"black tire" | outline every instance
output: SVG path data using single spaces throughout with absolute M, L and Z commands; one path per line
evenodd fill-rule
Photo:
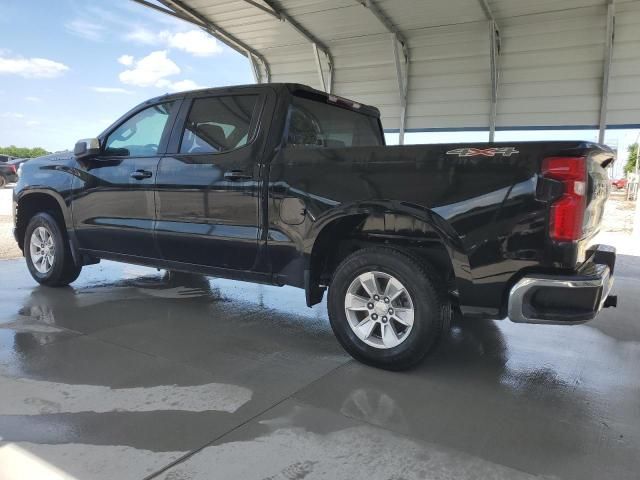
M 23 243 L 24 253 L 29 271 L 34 280 L 43 285 L 54 287 L 64 286 L 68 285 L 77 279 L 81 271 L 82 267 L 75 264 L 70 249 L 69 243 L 66 235 L 61 229 L 59 224 L 51 214 L 45 212 L 41 212 L 32 217 L 26 229 Z M 51 235 L 55 251 L 54 259 L 50 269 L 45 273 L 39 271 L 34 264 L 30 249 L 31 238 L 34 230 L 39 227 L 44 227 Z
M 437 274 L 434 268 L 406 250 L 383 247 L 361 249 L 347 257 L 337 268 L 330 285 L 328 300 L 328 309 L 331 326 L 338 340 L 346 351 L 357 360 L 375 367 L 391 370 L 404 370 L 418 364 L 433 347 L 449 324 L 451 313 L 451 306 L 446 293 L 445 281 Z M 349 324 L 345 310 L 345 297 L 350 285 L 360 274 L 376 271 L 393 276 L 404 285 L 413 302 L 414 314 L 413 326 L 400 345 L 388 348 L 377 348 L 366 343 L 357 336 Z
M 0 188 L 4 188 L 7 182 L 6 183 L 6 178 L 4 176 L 0 175 Z

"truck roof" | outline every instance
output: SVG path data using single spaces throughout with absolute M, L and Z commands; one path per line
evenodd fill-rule
M 293 83 L 266 83 L 262 84 L 252 84 L 238 85 L 199 89 L 179 92 L 161 95 L 147 100 L 144 104 L 149 104 L 157 102 L 159 100 L 169 100 L 181 97 L 186 94 L 217 93 L 226 93 L 231 94 L 240 92 L 244 89 L 269 88 L 276 90 L 286 90 L 293 94 L 303 92 L 308 95 L 324 97 L 325 99 L 342 107 L 352 109 L 370 115 L 379 117 L 380 113 L 377 107 L 372 106 L 334 95 L 318 90 L 303 84 Z

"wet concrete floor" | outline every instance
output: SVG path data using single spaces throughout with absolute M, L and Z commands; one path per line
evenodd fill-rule
M 0 478 L 161 479 L 460 479 L 483 478 L 640 479 L 640 258 L 619 256 L 615 291 L 619 296 L 620 308 L 605 310 L 597 320 L 585 325 L 569 327 L 522 325 L 504 322 L 458 321 L 434 353 L 421 366 L 409 372 L 395 373 L 371 369 L 352 360 L 343 352 L 330 331 L 324 304 L 307 309 L 302 291 L 186 275 L 168 276 L 156 270 L 108 262 L 86 268 L 74 287 L 59 289 L 38 287 L 29 276 L 23 260 L 0 261 Z

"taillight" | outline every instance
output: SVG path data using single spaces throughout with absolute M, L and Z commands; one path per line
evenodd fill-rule
M 551 205 L 550 220 L 550 235 L 552 239 L 559 241 L 572 241 L 580 239 L 583 233 L 583 226 L 586 203 L 587 175 L 585 157 L 548 157 L 543 160 L 542 173 L 544 177 L 562 182 L 564 186 L 564 193 Z
M 16 174 L 17 173 L 15 165 L 11 164 L 12 165 L 9 165 L 10 170 L 12 170 L 13 174 Z

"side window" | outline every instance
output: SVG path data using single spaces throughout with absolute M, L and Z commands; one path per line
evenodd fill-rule
M 130 156 L 151 156 L 157 154 L 160 142 L 174 102 L 167 102 L 161 104 L 155 105 L 141 111 L 127 120 L 113 131 L 108 137 L 105 144 L 105 155 Z
M 299 146 L 323 146 L 322 131 L 318 121 L 314 116 L 304 109 L 294 104 L 291 108 L 289 115 L 289 123 L 288 144 Z
M 196 154 L 201 153 L 221 153 L 239 148 L 247 144 L 251 139 L 250 127 L 258 95 L 235 95 L 233 96 L 223 96 L 195 99 L 193 103 L 186 122 L 181 142 L 180 153 Z

